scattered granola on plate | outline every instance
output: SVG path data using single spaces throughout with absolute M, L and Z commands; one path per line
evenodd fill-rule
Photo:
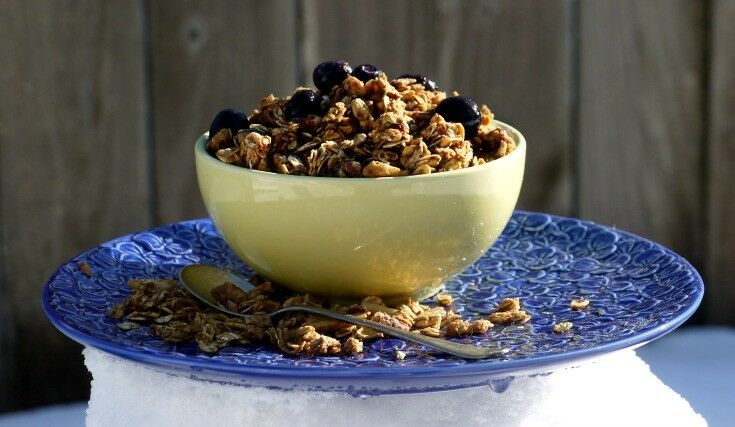
M 93 273 L 89 265 L 85 262 L 79 262 L 78 265 L 79 268 L 85 276 L 89 278 L 93 277 Z
M 573 323 L 568 321 L 563 321 L 565 322 L 560 322 L 554 325 L 553 327 L 553 331 L 560 334 L 567 332 L 571 330 L 573 326 Z
M 255 287 L 247 293 L 232 283 L 224 283 L 213 290 L 213 297 L 228 310 L 255 315 L 247 318 L 230 316 L 203 306 L 186 291 L 176 280 L 132 279 L 127 283 L 134 293 L 120 304 L 114 306 L 108 315 L 121 321 L 117 326 L 123 330 L 133 330 L 146 323 L 152 333 L 169 342 L 195 341 L 203 352 L 213 353 L 231 344 L 269 343 L 288 354 L 327 355 L 352 355 L 362 353 L 364 342 L 383 337 L 383 334 L 370 329 L 306 313 L 283 314 L 274 324 L 266 314 L 289 305 L 313 305 L 364 318 L 402 329 L 430 336 L 452 338 L 488 333 L 493 324 L 492 316 L 498 313 L 518 313 L 514 321 L 527 321 L 531 318 L 521 310 L 519 299 L 506 299 L 498 306 L 504 310 L 491 315 L 490 320 L 482 318 L 467 320 L 447 306 L 429 306 L 411 300 L 389 307 L 378 297 L 366 297 L 359 303 L 348 305 L 328 304 L 308 294 L 296 294 L 253 275 L 250 280 Z M 446 297 L 438 296 L 439 302 L 447 302 Z
M 515 141 L 494 122 L 494 116 L 486 105 L 479 106 L 471 99 L 453 92 L 449 98 L 445 92 L 438 90 L 434 82 L 421 75 L 405 74 L 391 80 L 386 74 L 373 65 L 363 64 L 353 69 L 344 61 L 329 61 L 318 65 L 314 70 L 313 79 L 317 90 L 300 86 L 291 96 L 281 98 L 270 95 L 262 99 L 250 116 L 228 108 L 217 114 L 210 127 L 207 151 L 222 162 L 247 168 L 283 174 L 340 177 L 384 177 L 426 174 L 459 169 L 482 164 L 507 155 L 515 149 Z
M 532 318 L 526 311 L 521 310 L 520 299 L 518 298 L 504 298 L 489 317 L 490 322 L 497 324 L 504 325 L 515 323 L 526 323 Z
M 451 306 L 453 302 L 453 297 L 449 294 L 442 293 L 442 294 L 437 295 L 436 299 L 438 304 L 445 307 Z
M 570 303 L 570 307 L 574 310 L 582 310 L 587 308 L 590 302 L 585 298 L 574 298 L 576 299 L 572 299 Z

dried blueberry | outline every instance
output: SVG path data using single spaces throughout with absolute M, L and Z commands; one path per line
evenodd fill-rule
M 469 139 L 476 136 L 481 117 L 478 106 L 472 99 L 462 96 L 453 96 L 445 99 L 437 105 L 435 112 L 441 115 L 447 122 L 458 122 L 462 124 L 465 130 L 465 138 Z
M 352 75 L 363 82 L 367 82 L 369 80 L 374 79 L 378 77 L 381 71 L 376 66 L 369 64 L 361 64 L 352 71 Z
M 316 66 L 313 72 L 313 80 L 316 87 L 322 92 L 328 95 L 333 87 L 342 83 L 352 71 L 352 69 L 346 61 L 339 60 L 337 61 L 332 61 L 324 62 Z
M 321 98 L 317 92 L 311 89 L 303 89 L 294 93 L 284 107 L 284 114 L 286 119 L 289 120 L 296 118 L 306 117 L 310 114 L 319 114 L 321 109 Z
M 237 131 L 248 127 L 249 123 L 245 113 L 231 109 L 226 109 L 219 112 L 215 117 L 210 126 L 209 133 L 210 139 L 221 130 L 225 128 L 229 128 L 234 136 L 237 132 Z
M 437 89 L 436 83 L 425 76 L 418 74 L 407 73 L 399 76 L 399 78 L 411 78 L 415 79 L 418 83 L 423 85 L 425 89 L 433 91 Z

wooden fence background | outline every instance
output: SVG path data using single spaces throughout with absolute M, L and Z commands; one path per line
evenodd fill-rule
M 435 78 L 442 88 L 454 89 L 489 104 L 499 117 L 524 131 L 530 146 L 520 208 L 577 216 L 626 229 L 668 245 L 691 260 L 705 276 L 709 291 L 696 321 L 734 324 L 735 312 L 735 162 L 735 1 L 530 0 L 420 1 L 194 0 L 184 1 L 0 0 L 0 412 L 53 402 L 86 399 L 89 380 L 81 362 L 80 347 L 54 330 L 42 314 L 39 299 L 43 282 L 60 262 L 102 241 L 151 226 L 204 215 L 195 181 L 191 145 L 218 110 L 227 105 L 249 110 L 266 93 L 288 94 L 298 83 L 309 83 L 312 66 L 326 59 L 343 58 L 353 63 L 375 63 L 391 74 L 416 70 Z

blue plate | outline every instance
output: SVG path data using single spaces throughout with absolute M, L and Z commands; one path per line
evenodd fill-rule
M 169 372 L 200 379 L 272 388 L 339 391 L 359 395 L 436 391 L 486 385 L 501 392 L 513 377 L 545 373 L 617 350 L 638 346 L 670 332 L 692 315 L 702 299 L 704 289 L 701 277 L 686 260 L 664 247 L 628 233 L 584 221 L 529 212 L 516 212 L 495 245 L 473 266 L 446 284 L 446 290 L 454 296 L 457 310 L 470 317 L 487 315 L 503 297 L 521 297 L 523 308 L 533 316 L 530 324 L 495 328 L 487 335 L 463 339 L 478 345 L 488 344 L 508 346 L 512 351 L 500 358 L 472 362 L 450 357 L 395 339 L 381 339 L 365 346 L 364 354 L 350 357 L 289 357 L 268 346 L 238 346 L 225 348 L 214 356 L 199 352 L 195 344 L 169 344 L 142 328 L 125 332 L 106 313 L 131 293 L 125 282 L 136 277 L 175 278 L 182 266 L 193 263 L 211 263 L 248 275 L 252 272 L 232 253 L 209 219 L 186 221 L 119 238 L 80 255 L 60 267 L 46 283 L 42 301 L 48 317 L 59 330 L 80 343 Z M 591 300 L 587 310 L 573 312 L 568 303 L 577 296 Z M 563 321 L 573 321 L 573 331 L 562 335 L 552 332 L 553 324 Z M 77 264 L 83 261 L 95 272 L 92 278 L 84 276 Z M 406 360 L 396 361 L 395 349 L 406 351 Z

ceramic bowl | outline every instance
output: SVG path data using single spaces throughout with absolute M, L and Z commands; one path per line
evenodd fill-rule
M 270 280 L 299 292 L 307 292 L 339 301 L 354 300 L 374 294 L 392 302 L 406 297 L 422 299 L 438 291 L 447 279 L 461 272 L 480 258 L 502 232 L 516 205 L 523 178 L 527 142 L 515 128 L 499 123 L 516 140 L 517 148 L 509 155 L 482 165 L 459 170 L 426 175 L 379 178 L 342 178 L 294 176 L 259 171 L 225 164 L 206 152 L 207 134 L 202 135 L 195 144 L 195 161 L 199 186 L 206 209 L 225 240 L 237 255 L 255 271 Z

